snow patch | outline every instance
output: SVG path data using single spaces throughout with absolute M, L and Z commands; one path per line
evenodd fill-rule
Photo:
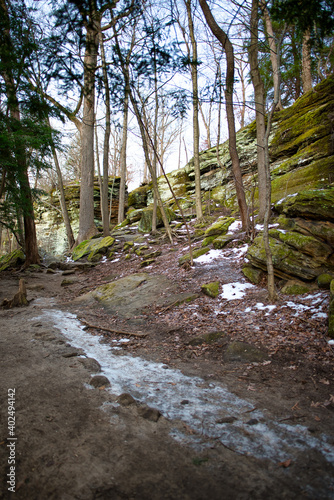
M 218 295 L 221 299 L 230 300 L 234 300 L 241 299 L 246 294 L 246 290 L 249 289 L 256 288 L 256 286 L 249 283 L 245 283 L 235 282 L 237 283 L 232 283 L 226 284 L 222 286 L 223 290 L 222 294 Z

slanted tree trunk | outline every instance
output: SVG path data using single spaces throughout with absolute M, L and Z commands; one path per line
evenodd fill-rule
M 199 111 L 198 86 L 198 78 L 197 65 L 198 63 L 197 46 L 194 30 L 191 7 L 191 0 L 184 0 L 186 7 L 188 19 L 189 32 L 190 36 L 192 49 L 191 60 L 192 97 L 193 105 L 193 143 L 194 161 L 195 183 L 195 193 L 196 213 L 197 219 L 201 219 L 203 216 L 202 208 L 201 191 L 200 172 L 199 149 L 199 141 L 200 137 L 199 124 L 199 117 L 198 119 Z
M 234 52 L 233 47 L 227 35 L 217 24 L 213 17 L 206 0 L 199 0 L 200 4 L 208 25 L 214 35 L 221 43 L 226 55 L 227 68 L 226 71 L 226 78 L 225 95 L 229 137 L 229 151 L 232 163 L 232 167 L 236 189 L 237 199 L 241 217 L 243 230 L 248 233 L 250 230 L 250 221 L 241 172 L 239 158 L 236 145 L 236 139 L 235 122 L 233 106 L 234 67 Z
M 302 53 L 302 76 L 303 94 L 313 89 L 312 83 L 311 62 L 310 34 L 310 32 L 308 29 L 304 34 L 303 38 Z
M 258 220 L 262 222 L 264 218 L 266 207 L 266 194 L 267 190 L 266 183 L 265 157 L 264 142 L 265 132 L 266 128 L 265 123 L 265 106 L 264 87 L 258 65 L 258 0 L 252 0 L 252 6 L 250 24 L 251 41 L 249 48 L 249 60 L 251 71 L 251 77 L 254 90 L 256 117 L 257 147 L 257 161 L 258 179 L 259 207 Z

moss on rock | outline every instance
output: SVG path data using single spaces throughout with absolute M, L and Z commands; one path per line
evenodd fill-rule
M 231 217 L 223 217 L 221 218 L 220 218 L 209 227 L 205 232 L 205 236 L 207 237 L 215 235 L 219 236 L 220 235 L 226 234 L 230 225 L 234 222 L 235 222 L 235 218 Z
M 251 283 L 255 284 L 259 284 L 261 280 L 263 275 L 263 271 L 259 269 L 257 269 L 251 266 L 245 266 L 241 269 L 244 275 Z
M 212 282 L 205 284 L 201 285 L 201 289 L 204 294 L 212 298 L 216 298 L 218 296 L 219 292 L 219 283 L 217 280 L 216 282 Z
M 317 287 L 295 280 L 289 280 L 283 287 L 281 290 L 282 293 L 288 295 L 298 295 L 308 293 L 314 290 Z
M 209 247 L 206 247 L 202 248 L 194 249 L 192 253 L 193 253 L 193 259 L 195 259 L 209 252 L 212 249 Z M 180 266 L 190 261 L 190 255 L 191 254 L 187 253 L 179 259 L 179 264 Z
M 85 240 L 78 245 L 78 246 L 73 249 L 72 256 L 72 260 L 76 261 L 88 255 L 90 261 L 96 261 L 94 256 L 98 254 L 102 257 L 114 243 L 115 239 L 111 236 L 103 237 L 93 238 L 89 240 Z
M 5 255 L 0 258 L 0 272 L 13 267 L 17 267 L 21 265 L 25 262 L 25 255 L 22 249 L 20 248 L 19 248 L 10 253 Z

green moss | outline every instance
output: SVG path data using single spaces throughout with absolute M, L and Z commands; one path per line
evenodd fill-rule
M 101 256 L 107 253 L 108 248 L 110 248 L 114 243 L 115 239 L 109 235 L 108 237 L 102 238 L 101 237 L 95 238 L 81 242 L 78 246 L 73 249 L 72 256 L 73 260 L 76 261 L 82 258 L 87 255 L 90 261 L 95 261 L 95 255 L 99 254 Z
M 290 280 L 285 284 L 281 290 L 282 293 L 288 295 L 298 295 L 308 293 L 314 290 L 314 285 L 313 287 L 304 283 L 298 281 L 292 280 Z
M 244 275 L 251 283 L 255 284 L 259 284 L 262 278 L 263 274 L 264 273 L 260 270 L 250 266 L 247 266 L 243 267 L 242 271 Z
M 325 273 L 320 275 L 317 278 L 317 283 L 319 288 L 322 289 L 328 289 L 329 291 L 330 287 L 331 281 L 334 280 L 334 275 L 332 274 Z
M 0 272 L 12 267 L 16 267 L 22 265 L 25 261 L 25 255 L 22 249 L 20 248 L 19 248 L 10 253 L 5 255 L 0 258 Z
M 155 262 L 155 259 L 147 259 L 143 261 L 142 261 L 140 265 L 141 268 L 149 266 Z
M 220 218 L 208 228 L 205 232 L 205 236 L 222 235 L 227 233 L 229 227 L 235 220 L 235 218 L 231 217 L 223 217 L 221 218 Z
M 295 191 L 293 195 L 282 200 L 278 203 L 276 203 L 275 207 L 278 212 L 290 217 L 301 217 L 313 219 L 334 220 L 334 188 L 330 188 L 328 189 L 318 189 L 299 191 L 301 192 Z
M 307 255 L 311 256 L 316 260 L 324 264 L 326 264 L 329 256 L 331 255 L 332 251 L 331 247 L 315 238 L 314 237 L 295 232 L 282 232 L 273 228 L 272 230 L 269 230 L 269 235 L 298 250 Z
M 216 342 L 226 338 L 226 333 L 221 331 L 216 331 L 218 332 L 211 332 L 198 337 L 193 338 L 190 342 L 189 340 L 189 345 L 201 345 L 205 343 L 208 344 L 212 344 Z
M 214 236 L 209 236 L 205 238 L 204 239 L 202 243 L 202 247 L 206 247 L 210 245 L 217 237 L 216 235 L 212 235 Z
M 217 280 L 216 282 L 212 282 L 205 284 L 201 285 L 201 289 L 204 294 L 212 298 L 216 298 L 218 296 L 219 292 L 219 283 Z
M 137 209 L 146 207 L 147 201 L 147 193 L 150 189 L 149 185 L 146 185 L 139 187 L 128 194 L 128 206 Z
M 233 235 L 223 235 L 216 237 L 213 241 L 213 247 L 216 249 L 221 249 L 225 247 L 226 245 L 232 241 L 233 241 L 234 237 Z

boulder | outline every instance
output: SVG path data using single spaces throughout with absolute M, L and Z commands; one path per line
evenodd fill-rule
M 292 295 L 296 295 L 308 293 L 315 290 L 316 286 L 317 285 L 311 285 L 307 283 L 296 280 L 288 280 L 282 288 L 281 291 L 283 294 Z
M 277 277 L 285 279 L 291 279 L 298 278 L 304 281 L 311 281 L 324 272 L 324 267 L 319 261 L 315 260 L 278 239 L 270 237 L 269 242 L 273 260 L 274 272 Z M 262 236 L 258 236 L 248 250 L 247 257 L 252 265 L 257 268 L 267 271 L 266 254 Z
M 86 294 L 74 299 L 74 303 L 83 303 L 92 306 L 103 307 L 108 313 L 117 315 L 123 318 L 132 318 L 145 312 L 152 309 L 155 305 L 159 307 L 167 307 L 180 304 L 184 302 L 196 299 L 199 295 L 188 292 L 178 292 L 177 286 L 174 282 L 163 275 L 152 275 L 148 273 L 137 273 L 103 285 Z M 144 317 L 143 321 L 145 325 Z
M 193 257 L 193 259 L 195 259 L 209 252 L 212 249 L 209 247 L 205 247 L 201 248 L 193 249 L 192 253 Z M 188 253 L 183 256 L 179 258 L 179 267 L 187 262 L 190 262 L 190 254 Z
M 235 218 L 231 217 L 221 217 L 208 228 L 205 232 L 205 236 L 207 237 L 215 235 L 217 235 L 217 236 L 226 234 L 230 225 L 234 222 L 235 222 Z
M 288 217 L 298 217 L 321 220 L 334 221 L 334 188 L 330 188 L 328 189 L 317 189 L 304 191 L 291 195 L 276 203 L 275 207 L 278 212 L 283 214 Z
M 72 259 L 76 261 L 88 255 L 88 261 L 94 261 L 97 254 L 98 256 L 98 260 L 107 253 L 108 249 L 114 244 L 115 239 L 110 236 L 106 237 L 94 238 L 81 242 L 77 247 L 73 248 Z
M 145 233 L 148 233 L 152 231 L 152 224 L 153 208 L 149 207 L 142 211 L 142 215 L 140 221 L 138 225 L 138 230 Z M 170 222 L 176 218 L 176 214 L 172 210 L 167 207 L 164 207 L 168 222 Z M 157 211 L 157 227 L 163 227 L 163 222 L 160 209 L 158 206 Z
M 251 283 L 255 284 L 259 284 L 261 280 L 263 275 L 263 271 L 260 269 L 258 269 L 248 265 L 247 265 L 243 267 L 242 271 L 244 275 Z
M 19 248 L 10 253 L 5 255 L 0 258 L 0 272 L 13 267 L 17 267 L 22 265 L 25 261 L 25 255 L 22 249 L 20 248 Z

